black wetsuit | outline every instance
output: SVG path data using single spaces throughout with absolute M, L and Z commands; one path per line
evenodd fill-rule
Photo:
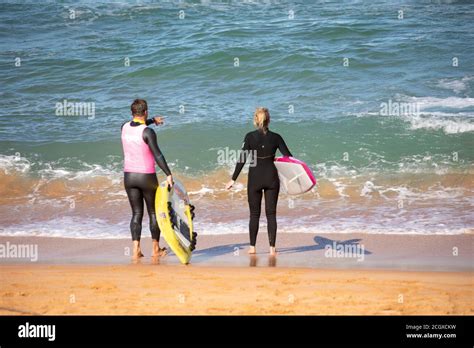
M 124 172 L 124 184 L 131 207 L 132 211 L 132 216 L 130 228 L 133 241 L 139 241 L 141 237 L 142 222 L 144 211 L 144 201 L 145 201 L 149 218 L 149 225 L 151 234 L 153 239 L 159 240 L 160 234 L 160 230 L 157 223 L 155 211 L 155 200 L 156 190 L 158 186 L 158 181 L 155 173 L 148 174 L 142 173 L 138 173 Z M 165 159 L 158 146 L 155 132 L 150 128 L 146 128 L 143 132 L 143 140 L 149 146 L 157 164 L 160 168 L 167 176 L 172 175 Z M 131 126 L 139 126 L 140 123 L 132 121 L 130 123 Z M 147 126 L 153 123 L 153 119 L 146 119 Z
M 250 245 L 255 246 L 258 232 L 261 209 L 262 190 L 265 196 L 265 208 L 270 246 L 274 247 L 276 242 L 276 233 L 277 229 L 276 214 L 276 210 L 280 185 L 277 169 L 274 164 L 275 153 L 277 149 L 285 156 L 292 156 L 283 139 L 279 134 L 269 131 L 267 133 L 257 130 L 246 134 L 242 148 L 242 152 L 231 179 L 236 180 L 244 165 L 248 155 L 253 156 L 249 171 L 247 192 L 248 190 L 248 200 L 250 212 L 249 230 L 250 238 Z

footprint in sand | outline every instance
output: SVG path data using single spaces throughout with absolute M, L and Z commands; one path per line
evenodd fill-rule
M 144 277 L 151 277 L 155 276 L 155 273 L 149 272 L 151 273 L 142 274 L 139 276 L 143 278 Z
M 111 283 L 95 283 L 91 285 L 90 288 L 94 290 L 117 290 L 117 286 L 115 284 Z

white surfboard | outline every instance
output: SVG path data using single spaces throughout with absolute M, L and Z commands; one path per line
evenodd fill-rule
M 310 168 L 304 162 L 292 157 L 277 157 L 274 163 L 277 169 L 280 180 L 281 190 L 291 195 L 296 195 L 304 193 L 310 190 L 315 186 L 316 180 Z

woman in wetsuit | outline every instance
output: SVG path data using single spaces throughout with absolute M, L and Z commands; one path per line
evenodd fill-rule
M 276 210 L 280 186 L 278 173 L 274 163 L 275 154 L 277 149 L 285 156 L 292 156 L 283 139 L 280 135 L 269 130 L 270 116 L 268 108 L 256 108 L 254 115 L 254 126 L 258 129 L 246 135 L 242 147 L 242 151 L 239 160 L 236 165 L 231 181 L 227 184 L 226 188 L 230 189 L 235 182 L 245 163 L 248 156 L 253 156 L 252 160 L 253 162 L 249 169 L 247 192 L 250 212 L 249 230 L 250 240 L 250 245 L 249 254 L 255 254 L 256 250 L 255 246 L 258 232 L 261 208 L 262 192 L 265 196 L 265 209 L 270 248 L 270 254 L 275 257 L 276 253 L 275 247 L 277 227 L 276 216 Z
M 148 115 L 147 104 L 145 100 L 137 99 L 131 104 L 131 109 L 133 120 L 122 125 L 122 133 L 121 137 L 124 155 L 124 184 L 131 207 L 132 211 L 132 218 L 130 223 L 130 227 L 133 243 L 133 258 L 139 258 L 144 256 L 141 251 L 140 242 L 143 216 L 144 212 L 144 201 L 145 201 L 149 218 L 149 226 L 153 241 L 153 246 L 152 257 L 157 257 L 166 254 L 166 250 L 159 247 L 160 230 L 157 223 L 155 211 L 155 196 L 158 185 L 155 169 L 155 161 L 167 177 L 168 185 L 173 186 L 173 181 L 171 172 L 163 155 L 158 146 L 155 132 L 147 126 L 153 123 L 162 124 L 161 118 L 157 117 L 150 120 L 147 119 Z

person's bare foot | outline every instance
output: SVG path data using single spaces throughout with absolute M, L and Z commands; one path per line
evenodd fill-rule
M 270 251 L 268 252 L 270 252 L 270 256 L 275 256 L 277 255 L 276 248 L 274 247 L 270 247 Z
M 159 247 L 159 243 L 157 240 L 153 240 L 152 245 L 152 256 L 153 258 L 165 256 L 167 253 L 167 249 L 165 248 L 161 248 Z
M 256 254 L 256 247 L 254 246 L 250 246 L 248 252 L 248 254 Z
M 140 242 L 138 241 L 133 241 L 133 248 L 132 259 L 138 259 L 144 256 L 142 252 L 141 251 Z

